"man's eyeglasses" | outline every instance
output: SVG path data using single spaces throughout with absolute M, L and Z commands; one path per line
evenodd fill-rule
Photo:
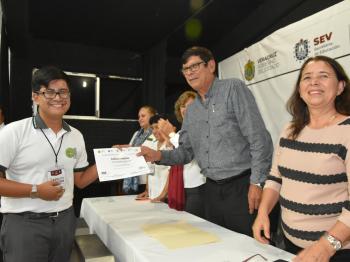
M 47 99 L 53 99 L 57 96 L 55 95 L 59 95 L 59 97 L 63 99 L 68 99 L 66 98 L 70 97 L 70 91 L 67 89 L 62 89 L 55 91 L 57 90 L 49 89 L 45 90 L 47 91 L 38 91 L 34 92 L 37 94 L 41 94 Z
M 184 74 L 188 74 L 190 72 L 194 72 L 198 70 L 199 70 L 201 64 L 207 64 L 206 62 L 202 61 L 191 65 L 187 67 L 182 68 L 180 71 Z

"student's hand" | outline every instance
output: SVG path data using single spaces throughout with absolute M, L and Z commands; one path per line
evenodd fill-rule
M 264 244 L 268 244 L 270 239 L 270 222 L 269 218 L 267 214 L 261 214 L 259 212 L 255 220 L 252 228 L 253 232 L 253 235 L 256 240 Z
M 335 251 L 327 241 L 327 240 L 322 237 L 321 238 L 321 239 L 310 246 L 301 251 L 297 256 L 297 257 L 292 260 L 294 262 L 328 262 L 333 255 L 334 255 Z
M 49 201 L 55 200 L 56 201 L 60 199 L 63 195 L 65 190 L 64 189 L 60 184 L 59 182 L 50 180 L 44 183 L 37 185 L 38 198 Z
M 144 156 L 146 162 L 153 162 L 161 160 L 161 153 L 160 151 L 156 151 L 148 147 L 142 146 L 140 148 L 141 151 L 136 155 L 139 156 Z
M 252 184 L 251 183 L 249 188 L 248 195 L 248 199 L 249 209 L 249 213 L 252 214 L 253 214 L 255 209 L 256 211 L 259 207 L 261 201 L 262 193 L 262 188 L 256 185 Z
M 163 133 L 168 137 L 170 133 L 176 132 L 176 127 L 173 126 L 168 120 L 160 119 L 158 122 L 158 126 L 159 130 Z
M 148 197 L 148 191 L 147 190 L 137 195 L 136 200 L 141 200 L 148 199 L 149 195 Z
M 154 203 L 159 203 L 164 202 L 165 198 L 166 197 L 160 196 L 157 197 L 153 199 L 151 199 L 151 202 Z
M 118 148 L 120 150 L 123 148 L 127 148 L 131 146 L 128 144 L 124 144 L 122 145 L 113 145 L 112 148 Z
M 163 139 L 165 144 L 166 144 L 166 148 L 173 149 L 174 147 L 174 146 L 171 142 L 169 136 L 164 133 L 165 132 L 159 131 L 160 134 Z

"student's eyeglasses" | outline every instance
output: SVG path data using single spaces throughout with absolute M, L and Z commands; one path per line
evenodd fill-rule
M 55 95 L 59 95 L 59 97 L 63 99 L 68 99 L 66 98 L 70 97 L 70 91 L 67 89 L 62 89 L 55 91 L 57 90 L 51 89 L 46 89 L 46 91 L 37 91 L 34 93 L 43 95 L 46 99 L 53 99 L 57 96 Z
M 206 62 L 202 61 L 191 65 L 187 67 L 182 68 L 180 71 L 184 74 L 188 74 L 190 72 L 194 72 L 198 70 L 199 70 L 201 64 L 207 64 Z

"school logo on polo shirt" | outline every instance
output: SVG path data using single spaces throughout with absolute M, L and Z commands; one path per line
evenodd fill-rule
M 68 147 L 65 152 L 67 157 L 70 158 L 75 158 L 77 154 L 76 149 L 77 148 L 74 148 Z

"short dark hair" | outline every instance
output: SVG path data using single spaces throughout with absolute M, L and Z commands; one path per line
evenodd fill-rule
M 214 57 L 211 51 L 208 49 L 204 47 L 198 46 L 193 46 L 185 51 L 182 56 L 181 59 L 181 61 L 182 65 L 187 63 L 187 60 L 192 56 L 198 56 L 206 63 L 207 63 L 211 60 L 214 60 Z
M 69 85 L 69 80 L 67 75 L 60 69 L 54 66 L 45 66 L 35 71 L 32 77 L 31 88 L 32 86 L 32 91 L 35 92 L 39 91 L 42 86 L 46 88 L 48 87 L 50 82 L 54 80 L 58 80 L 61 79 L 65 81 L 66 81 L 67 85 Z
M 161 119 L 168 120 L 168 117 L 166 115 L 162 114 L 155 114 L 157 115 L 153 115 L 149 120 L 149 124 L 152 125 L 158 123 L 159 120 Z
M 0 105 L 0 110 L 2 115 L 4 116 L 5 114 L 5 110 L 3 105 L 1 103 Z

